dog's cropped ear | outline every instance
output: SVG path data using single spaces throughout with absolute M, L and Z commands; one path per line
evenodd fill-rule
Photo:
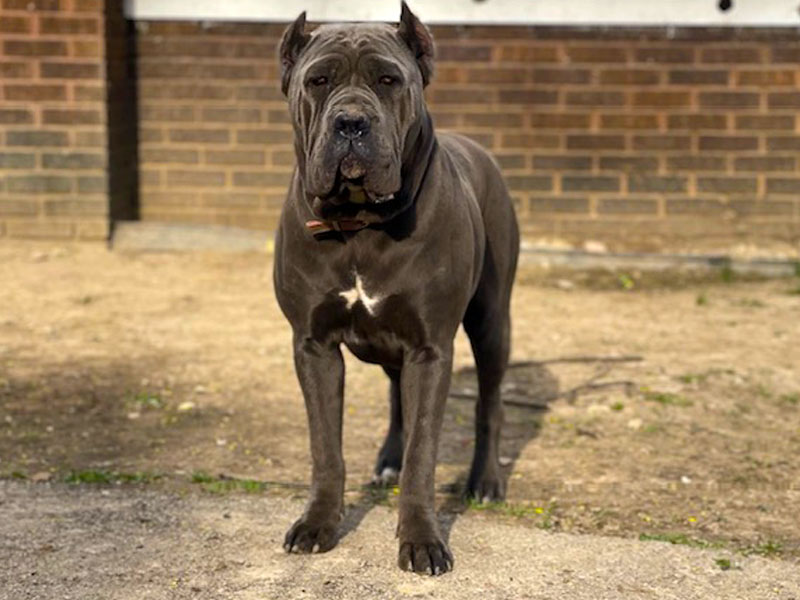
M 285 31 L 282 37 L 279 49 L 279 57 L 281 65 L 281 89 L 285 96 L 287 94 L 292 72 L 300 53 L 308 42 L 311 36 L 305 32 L 306 16 L 305 10 L 297 18 Z
M 433 75 L 434 47 L 432 35 L 425 25 L 412 13 L 404 0 L 401 5 L 401 16 L 397 31 L 400 36 L 410 48 L 416 59 L 421 72 L 424 86 L 428 84 Z

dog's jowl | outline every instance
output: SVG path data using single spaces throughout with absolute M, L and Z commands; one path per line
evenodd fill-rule
M 282 88 L 287 96 L 294 128 L 297 163 L 276 239 L 274 280 L 278 302 L 292 327 L 295 367 L 308 411 L 313 480 L 308 507 L 286 534 L 285 549 L 296 552 L 324 552 L 334 547 L 343 508 L 345 466 L 342 452 L 343 344 L 361 360 L 382 365 L 390 381 L 391 424 L 375 465 L 374 484 L 399 484 L 399 567 L 438 575 L 453 568 L 453 557 L 440 532 L 434 507 L 434 476 L 438 442 L 450 380 L 455 333 L 462 322 L 471 342 L 479 377 L 475 448 L 466 493 L 479 500 L 502 499 L 505 487 L 497 457 L 503 411 L 498 390 L 509 356 L 509 301 L 520 241 L 511 201 L 496 163 L 477 143 L 453 134 L 435 134 L 422 92 L 433 76 L 434 43 L 428 30 L 403 3 L 400 24 L 327 24 L 307 33 L 304 13 L 286 30 L 281 44 Z

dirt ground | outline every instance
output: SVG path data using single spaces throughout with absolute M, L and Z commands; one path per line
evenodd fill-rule
M 702 278 L 677 276 L 650 278 L 634 273 L 595 275 L 545 272 L 524 266 L 513 299 L 513 361 L 522 362 L 510 371 L 505 391 L 509 400 L 549 405 L 547 410 L 509 405 L 503 452 L 509 475 L 507 504 L 465 507 L 458 496 L 471 457 L 472 401 L 454 396 L 449 403 L 437 474 L 441 510 L 453 520 L 466 510 L 475 518 L 553 531 L 641 539 L 649 549 L 666 542 L 791 562 L 800 560 L 800 298 L 800 279 L 743 282 L 727 273 Z M 288 503 L 305 497 L 309 473 L 306 418 L 291 362 L 289 329 L 273 299 L 270 258 L 265 254 L 121 254 L 98 247 L 6 242 L 0 245 L 0 476 L 68 495 L 97 483 L 116 494 L 165 493 L 204 502 L 231 502 L 247 491 Z M 345 445 L 350 509 L 395 504 L 394 491 L 375 492 L 365 488 L 388 421 L 387 383 L 381 370 L 347 357 Z M 466 337 L 459 335 L 453 391 L 461 397 L 471 394 L 470 355 Z

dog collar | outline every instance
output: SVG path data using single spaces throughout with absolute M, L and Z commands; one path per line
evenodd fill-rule
M 338 220 L 310 220 L 305 222 L 305 227 L 315 236 L 329 232 L 334 231 L 354 232 L 365 228 L 370 224 L 365 221 L 358 219 L 342 219 Z

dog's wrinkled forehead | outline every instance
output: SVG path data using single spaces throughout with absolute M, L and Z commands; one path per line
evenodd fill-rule
M 299 58 L 297 70 L 305 70 L 310 66 L 331 57 L 344 58 L 348 60 L 350 68 L 354 70 L 362 68 L 361 58 L 365 56 L 376 56 L 385 62 L 391 63 L 398 68 L 402 69 L 407 78 L 413 78 L 419 71 L 416 60 L 408 46 L 397 32 L 397 28 L 386 24 L 356 23 L 347 23 L 343 24 L 322 25 L 313 32 L 306 48 Z

